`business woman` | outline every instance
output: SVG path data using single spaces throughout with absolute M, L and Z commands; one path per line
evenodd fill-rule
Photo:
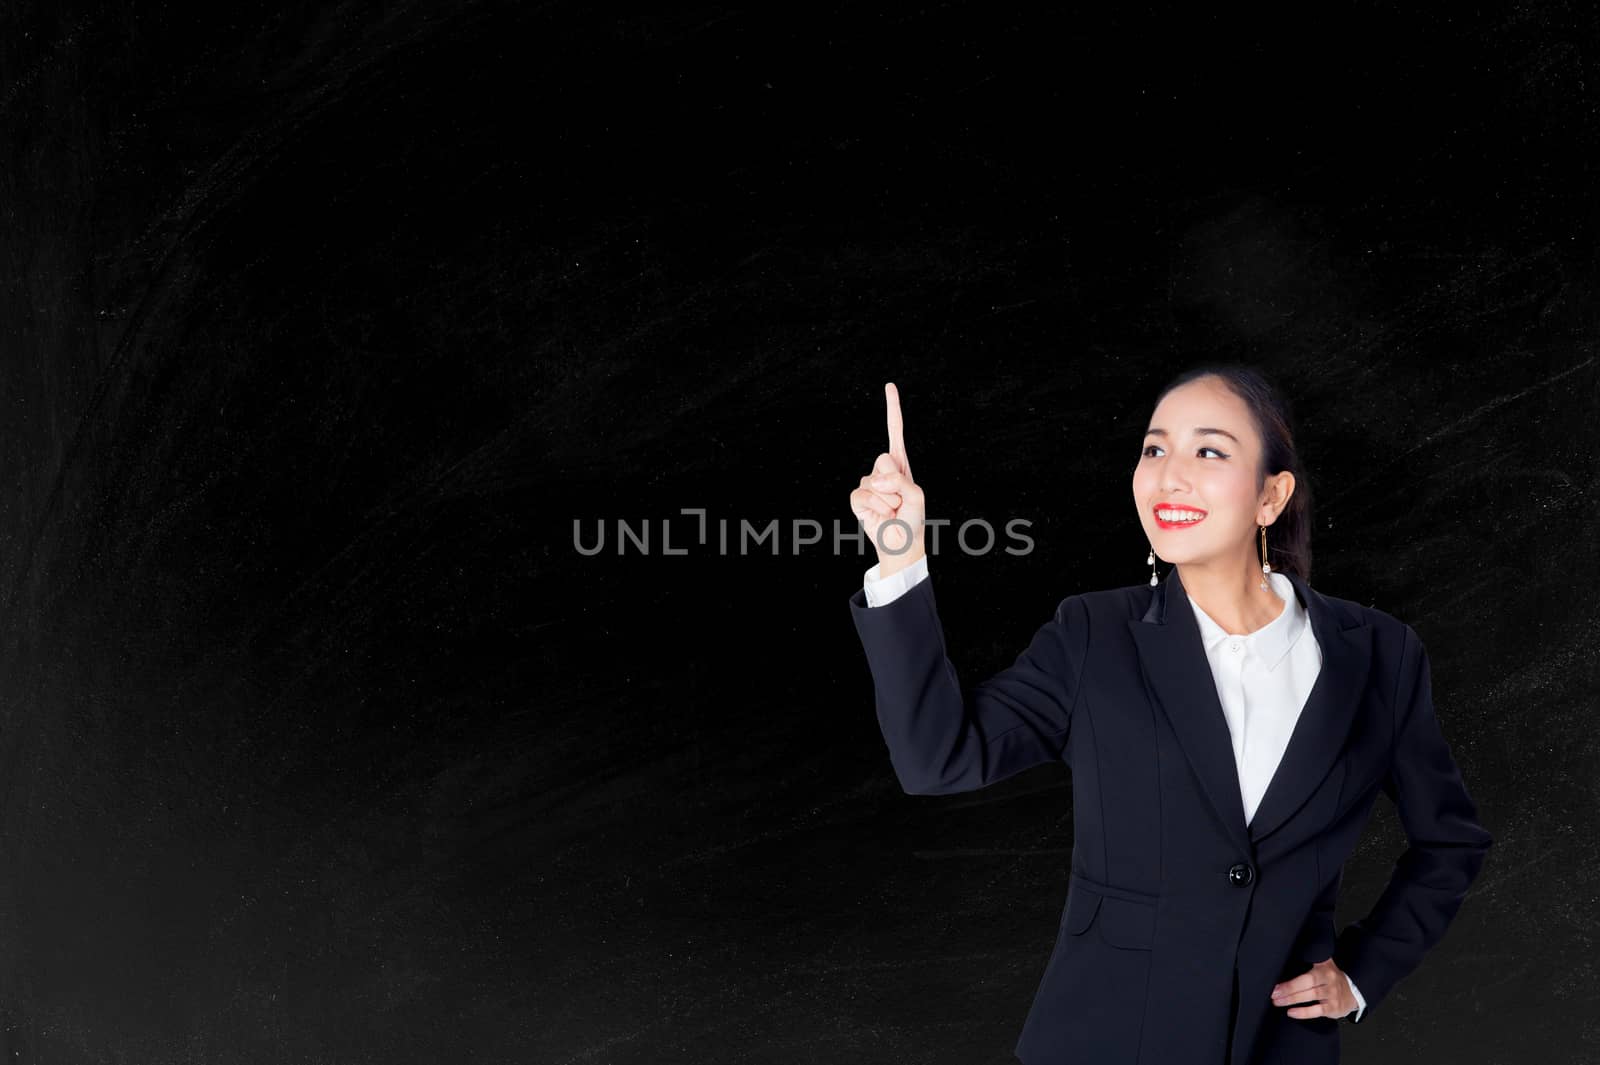
M 849 498 L 880 557 L 849 604 L 873 677 L 877 715 L 898 782 L 909 794 L 939 795 L 981 788 L 1043 762 L 1065 761 L 1072 781 L 1074 832 L 1069 884 L 1057 939 L 1014 1050 L 1025 1065 L 1323 1065 L 1339 1061 L 1339 1021 L 1363 1022 L 1445 934 L 1492 845 L 1453 761 L 1433 706 L 1428 655 L 1414 628 L 1380 610 L 1319 592 L 1310 585 L 1311 504 L 1281 398 L 1261 374 L 1239 366 L 1207 366 L 1182 374 L 1158 396 L 1131 479 L 1134 503 L 1149 546 L 1150 581 L 1066 596 L 1010 667 L 967 689 L 947 654 L 923 542 L 925 499 L 909 467 L 897 390 L 887 384 L 889 446 Z M 1381 789 L 1395 803 L 1409 842 L 1371 914 L 1335 933 L 1335 904 L 1342 873 Z M 1158 581 L 1157 557 L 1174 567 Z

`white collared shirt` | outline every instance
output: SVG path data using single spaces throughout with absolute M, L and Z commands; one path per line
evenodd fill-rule
M 1287 744 L 1321 666 L 1321 651 L 1310 628 L 1305 606 L 1300 603 L 1287 576 L 1273 572 L 1269 583 L 1286 605 L 1276 618 L 1248 635 L 1229 634 L 1189 598 L 1232 738 L 1246 823 L 1250 823 Z
M 1276 618 L 1249 634 L 1230 634 L 1190 600 L 1231 737 L 1246 823 L 1250 822 L 1285 751 L 1294 728 L 1321 667 L 1322 655 L 1305 611 L 1287 575 L 1271 573 L 1270 586 L 1287 605 Z M 864 593 L 869 607 L 883 606 L 899 597 L 929 575 L 926 554 L 910 566 L 881 579 L 879 564 L 870 567 L 863 578 Z M 1353 1012 L 1357 1020 L 1364 1013 L 1365 1001 L 1347 973 L 1346 978 L 1358 1006 Z

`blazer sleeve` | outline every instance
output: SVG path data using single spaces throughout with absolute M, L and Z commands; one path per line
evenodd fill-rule
M 1064 599 L 1011 666 L 968 689 L 963 686 L 947 653 L 930 574 L 890 603 L 868 608 L 862 589 L 850 596 L 851 613 L 873 678 L 878 719 L 897 778 L 907 794 L 935 795 L 974 790 L 1017 774 L 1027 768 L 1066 757 L 1072 715 L 1088 640 L 1088 614 L 1077 595 Z
M 1396 805 L 1409 845 L 1398 859 L 1385 888 L 1371 912 L 1338 933 L 1334 953 L 1336 964 L 1359 985 L 1367 1006 L 1357 1018 L 1369 1017 L 1395 985 L 1418 966 L 1425 953 L 1440 941 L 1484 863 L 1493 838 L 1479 822 L 1477 812 L 1443 736 L 1432 701 L 1430 662 L 1424 645 L 1410 625 L 1406 625 L 1395 705 L 1396 719 L 1392 763 L 1382 787 Z

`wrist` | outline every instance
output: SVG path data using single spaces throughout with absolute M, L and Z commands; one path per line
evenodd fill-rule
M 902 554 L 881 557 L 879 561 L 879 578 L 885 578 L 907 568 L 923 558 L 925 554 L 922 545 L 916 544 Z

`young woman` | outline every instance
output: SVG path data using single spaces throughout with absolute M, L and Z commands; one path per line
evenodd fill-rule
M 1041 763 L 1064 760 L 1072 779 L 1074 830 L 1069 886 L 1058 937 L 1014 1052 L 1027 1065 L 1323 1065 L 1339 1061 L 1339 1020 L 1363 1021 L 1444 935 L 1492 845 L 1443 738 L 1432 702 L 1429 656 L 1413 628 L 1382 611 L 1316 591 L 1310 584 L 1310 500 L 1280 397 L 1257 372 L 1218 365 L 1184 373 L 1159 395 L 1132 478 L 1133 501 L 1149 543 L 1150 582 L 1065 597 L 1013 665 L 967 691 L 947 655 L 923 545 L 924 497 L 909 468 L 897 392 L 887 384 L 889 446 L 849 499 L 880 556 L 849 603 L 874 681 L 877 716 L 903 790 L 926 796 L 978 789 Z M 1410 843 L 1371 914 L 1335 933 L 1335 902 L 1343 870 L 1382 789 L 1395 803 Z M 1156 556 L 1175 565 L 1158 583 Z

